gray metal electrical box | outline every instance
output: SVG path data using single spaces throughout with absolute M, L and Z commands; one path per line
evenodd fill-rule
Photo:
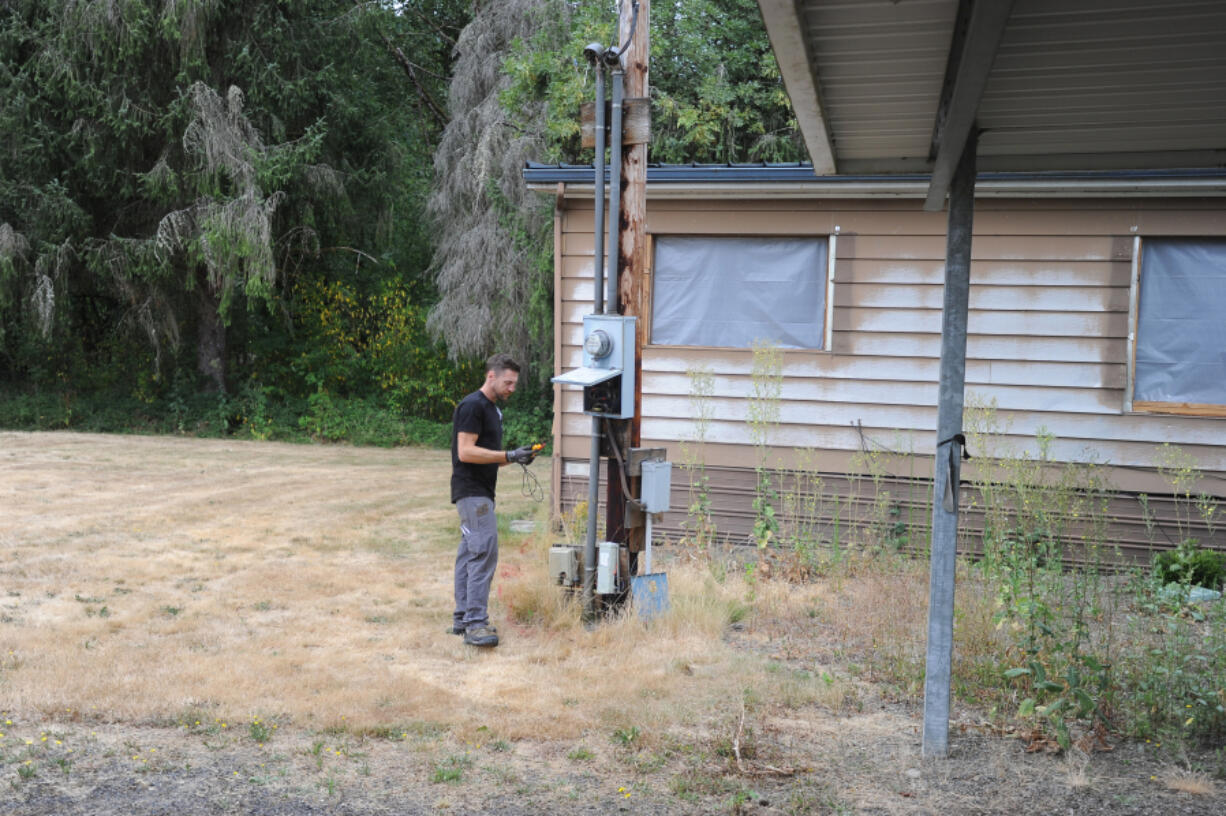
M 616 542 L 606 542 L 599 542 L 598 553 L 596 591 L 599 594 L 613 594 L 619 591 L 620 555 L 620 545 Z
M 569 587 L 577 586 L 581 581 L 580 561 L 578 548 L 568 545 L 555 545 L 550 548 L 548 563 L 550 576 L 557 585 Z
M 568 385 L 576 385 L 583 388 L 583 409 L 586 414 L 619 419 L 634 417 L 636 317 L 607 314 L 584 315 L 584 337 L 582 367 L 552 378 L 553 382 Z
M 644 506 L 644 510 L 649 513 L 662 513 L 671 510 L 671 462 L 663 461 L 644 461 L 641 465 L 641 500 Z

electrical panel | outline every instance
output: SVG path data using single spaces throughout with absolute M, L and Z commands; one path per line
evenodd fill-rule
M 553 382 L 581 386 L 583 390 L 583 409 L 586 414 L 617 419 L 625 419 L 634 417 L 636 317 L 607 314 L 594 314 L 584 316 L 583 366 L 553 378 Z
M 641 462 L 641 500 L 646 513 L 662 513 L 671 510 L 671 462 L 649 460 Z

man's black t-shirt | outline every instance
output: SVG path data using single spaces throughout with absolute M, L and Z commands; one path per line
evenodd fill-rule
M 502 413 L 479 389 L 465 397 L 457 406 L 453 415 L 453 426 L 451 440 L 452 465 L 451 492 L 452 504 L 463 498 L 484 497 L 494 500 L 499 464 L 476 464 L 461 462 L 458 455 L 458 433 L 477 433 L 476 446 L 497 451 L 502 449 Z

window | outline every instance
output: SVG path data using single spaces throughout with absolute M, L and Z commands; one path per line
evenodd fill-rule
M 828 291 L 832 282 L 828 246 L 833 240 L 825 237 L 749 237 L 657 236 L 654 241 L 653 302 L 651 337 L 652 344 L 749 348 L 755 341 L 772 343 L 784 348 L 828 349 Z
M 1226 238 L 1145 239 L 1140 245 L 1136 294 L 1132 410 L 1226 416 Z

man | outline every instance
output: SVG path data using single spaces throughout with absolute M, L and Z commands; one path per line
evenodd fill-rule
M 461 524 L 461 536 L 454 568 L 455 607 L 451 633 L 463 635 L 465 644 L 486 647 L 496 646 L 499 642 L 495 628 L 489 624 L 488 597 L 498 558 L 497 526 L 494 503 L 498 468 L 509 463 L 529 464 L 536 456 L 530 445 L 509 451 L 502 450 L 502 414 L 496 403 L 506 401 L 516 390 L 520 367 L 508 354 L 494 354 L 486 363 L 485 380 L 481 388 L 462 399 L 453 413 L 451 500 L 457 507 Z

